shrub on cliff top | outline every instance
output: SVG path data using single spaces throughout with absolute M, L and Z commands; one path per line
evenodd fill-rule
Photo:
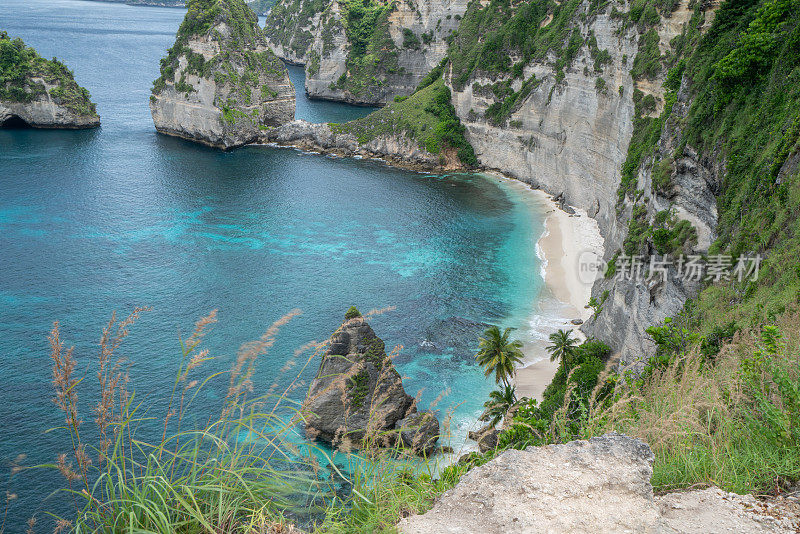
M 358 309 L 354 306 L 352 306 L 346 311 L 345 315 L 345 319 L 348 320 L 358 317 L 361 317 L 362 315 Z

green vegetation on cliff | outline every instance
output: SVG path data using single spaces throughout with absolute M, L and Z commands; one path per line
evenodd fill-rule
M 257 51 L 249 49 L 260 45 L 265 46 L 256 14 L 241 0 L 189 0 L 187 13 L 177 33 L 175 42 L 161 62 L 160 77 L 154 81 L 152 92 L 158 95 L 166 86 L 167 82 L 173 83 L 179 92 L 189 93 L 195 90 L 186 80 L 185 75 L 190 74 L 205 78 L 213 75 L 217 83 L 229 83 L 238 87 L 238 99 L 244 104 L 249 104 L 253 86 L 258 83 L 259 73 L 278 75 L 283 72 L 283 63 L 269 50 Z M 221 52 L 209 59 L 189 48 L 189 40 L 207 37 L 219 46 Z M 238 73 L 231 63 L 232 56 L 240 56 L 245 66 L 245 73 Z M 179 59 L 183 56 L 187 61 L 187 67 L 179 80 L 175 79 L 179 64 Z M 231 33 L 224 37 L 213 27 L 224 22 Z
M 464 136 L 465 129 L 461 124 L 450 101 L 450 92 L 440 77 L 433 82 L 419 90 L 407 98 L 399 98 L 389 105 L 363 118 L 341 124 L 331 124 L 332 131 L 339 133 L 353 133 L 362 145 L 382 135 L 406 134 L 418 143 L 420 147 L 443 158 L 448 150 L 454 150 L 462 164 L 469 166 L 478 165 L 473 149 Z
M 522 76 L 522 67 L 535 59 L 541 60 L 552 54 L 556 58 L 552 67 L 563 76 L 563 69 L 569 66 L 579 50 L 587 41 L 579 30 L 578 22 L 587 20 L 608 5 L 600 0 L 590 0 L 585 12 L 582 0 L 566 0 L 562 2 L 541 2 L 532 0 L 515 5 L 506 0 L 491 0 L 485 7 L 479 2 L 471 3 L 456 34 L 452 39 L 448 54 L 453 66 L 453 82 L 456 89 L 462 89 L 474 75 L 486 75 L 507 74 L 517 78 Z M 589 35 L 588 42 L 593 44 L 593 56 L 597 55 L 596 70 L 601 69 L 608 53 L 597 49 L 596 39 Z M 515 64 L 511 58 L 516 56 L 520 58 Z
M 363 97 L 384 84 L 384 79 L 387 74 L 400 74 L 398 63 L 398 51 L 389 33 L 389 16 L 395 8 L 393 2 L 384 3 L 378 0 L 347 0 L 342 3 L 344 29 L 350 45 L 346 62 L 347 71 L 332 86 L 336 88 Z
M 11 39 L 6 32 L 0 31 L 0 100 L 27 103 L 47 94 L 58 104 L 66 107 L 77 114 L 96 116 L 96 109 L 88 91 L 75 82 L 73 73 L 62 63 L 56 59 L 48 60 L 41 57 L 33 48 L 26 46 L 20 38 Z
M 320 14 L 331 4 L 325 0 L 286 0 L 275 2 L 266 19 L 263 31 L 271 42 L 281 46 L 288 51 L 292 51 L 301 60 L 307 53 L 314 39 L 311 29 L 312 20 L 315 15 Z

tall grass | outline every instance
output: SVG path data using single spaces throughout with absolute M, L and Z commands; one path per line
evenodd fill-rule
M 699 349 L 690 350 L 673 359 L 664 369 L 655 371 L 643 381 L 618 381 L 610 402 L 591 401 L 585 420 L 584 435 L 596 435 L 613 430 L 641 438 L 649 444 L 655 453 L 653 486 L 660 491 L 696 486 L 716 486 L 738 493 L 774 493 L 800 479 L 800 315 L 796 310 L 784 314 L 776 325 L 739 333 L 712 358 L 704 357 Z
M 308 355 L 294 380 L 281 392 L 276 381 L 265 395 L 256 395 L 253 380 L 258 359 L 269 352 L 281 328 L 301 312 L 294 310 L 272 324 L 258 340 L 242 345 L 228 375 L 227 396 L 205 425 L 188 424 L 188 414 L 204 386 L 224 373 L 202 374 L 203 365 L 213 358 L 201 343 L 216 321 L 216 311 L 199 320 L 189 338 L 180 340 L 181 356 L 165 412 L 155 415 L 129 388 L 130 378 L 117 350 L 144 309 L 138 309 L 120 322 L 113 315 L 101 336 L 95 376 L 99 399 L 93 410 L 93 427 L 88 428 L 79 409 L 78 395 L 92 381 L 76 375 L 77 364 L 73 348 L 65 349 L 59 323 L 55 323 L 49 336 L 56 407 L 64 414 L 64 425 L 50 430 L 65 432 L 69 446 L 52 464 L 41 466 L 58 470 L 66 482 L 60 493 L 72 503 L 74 514 L 64 518 L 51 514 L 55 532 L 262 533 L 298 533 L 291 521 L 300 519 L 319 532 L 349 533 L 391 531 L 400 517 L 427 509 L 435 495 L 453 484 L 433 479 L 435 465 L 426 459 L 410 459 L 397 449 L 377 448 L 379 436 L 365 438 L 360 454 L 329 454 L 325 448 L 301 440 L 298 428 L 304 418 L 301 406 L 288 395 L 303 384 L 298 376 L 326 348 L 326 343 L 309 343 L 299 348 L 281 371 L 291 369 L 304 354 Z M 32 517 L 29 530 L 35 529 L 41 517 Z M 203 405 L 204 414 L 213 408 Z M 152 432 L 157 421 L 159 432 Z

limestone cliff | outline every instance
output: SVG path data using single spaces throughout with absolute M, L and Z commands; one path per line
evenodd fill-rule
M 154 83 L 150 106 L 155 126 L 159 132 L 187 139 L 218 148 L 228 149 L 255 141 L 263 130 L 291 121 L 294 116 L 295 94 L 284 65 L 270 50 L 258 24 L 257 16 L 240 0 L 191 0 L 187 14 L 178 32 L 175 43 L 161 63 L 161 75 Z
M 664 80 L 673 50 L 686 36 L 707 27 L 714 4 L 696 3 L 691 10 L 685 0 L 666 6 L 647 2 L 614 6 L 586 0 L 555 4 L 529 4 L 509 14 L 491 2 L 486 7 L 475 3 L 466 14 L 450 52 L 446 80 L 453 91 L 453 104 L 481 164 L 504 172 L 565 199 L 566 203 L 586 210 L 597 221 L 606 243 L 606 260 L 617 254 L 626 238 L 633 207 L 620 200 L 621 170 L 627 160 L 636 122 L 658 116 L 665 106 Z M 696 288 L 665 284 L 656 306 L 645 289 L 624 287 L 612 292 L 608 282 L 600 282 L 595 290 L 597 300 L 604 299 L 603 319 L 585 329 L 610 343 L 623 359 L 653 355 L 653 347 L 643 330 L 676 313 Z M 673 182 L 673 192 L 654 199 L 647 209 L 649 221 L 660 211 L 673 211 L 669 221 L 674 227 L 682 220 L 701 227 L 695 230 L 706 237 L 698 245 L 707 247 L 715 225 L 714 200 L 704 179 L 689 171 Z M 531 24 L 526 35 L 518 35 L 520 24 Z
M 376 0 L 282 0 L 271 10 L 265 25 L 265 31 L 275 52 L 287 61 L 306 65 L 306 90 L 310 96 L 359 104 L 381 105 L 391 102 L 395 96 L 408 96 L 420 82 L 447 54 L 447 38 L 456 30 L 469 2 L 465 0 L 449 0 L 442 2 L 415 0 L 380 2 Z
M 400 376 L 386 352 L 384 344 L 358 312 L 352 308 L 343 324 L 331 337 L 329 348 L 323 356 L 317 375 L 311 385 L 302 409 L 306 422 L 307 435 L 346 449 L 366 446 L 394 446 L 399 443 L 420 454 L 431 454 L 435 449 L 439 434 L 439 422 L 431 412 L 418 412 L 415 400 L 405 392 Z
M 45 60 L 32 48 L 25 45 L 21 39 L 11 39 L 6 32 L 0 32 L 0 127 L 25 127 L 79 129 L 99 126 L 100 122 L 95 105 L 91 101 L 89 92 L 75 82 L 72 72 L 63 64 L 57 60 Z

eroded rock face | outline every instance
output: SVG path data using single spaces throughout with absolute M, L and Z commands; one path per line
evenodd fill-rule
M 368 10 L 386 6 L 370 25 L 371 33 L 366 43 L 354 42 L 354 32 L 347 32 L 348 24 L 352 24 L 348 2 L 329 0 L 322 2 L 311 0 L 281 0 L 272 10 L 265 25 L 271 46 L 284 60 L 305 65 L 307 93 L 312 97 L 370 105 L 390 103 L 396 95 L 410 95 L 425 75 L 441 62 L 447 52 L 446 38 L 456 29 L 467 8 L 467 0 L 407 0 L 393 3 L 363 1 Z
M 524 451 L 508 450 L 486 464 L 467 473 L 453 489 L 443 494 L 430 512 L 402 520 L 397 527 L 403 534 L 464 533 L 489 534 L 653 532 L 659 518 L 658 507 L 654 501 L 650 483 L 653 455 L 648 446 L 641 441 L 616 434 L 609 434 L 602 437 L 543 447 L 532 447 Z
M 240 0 L 190 0 L 188 13 L 178 32 L 176 42 L 162 62 L 161 77 L 155 81 L 150 106 L 156 129 L 162 133 L 187 139 L 218 148 L 229 149 L 255 141 L 264 130 L 294 120 L 295 92 L 285 67 L 269 48 L 258 24 L 258 17 Z
M 0 127 L 25 127 L 75 129 L 92 128 L 100 125 L 100 120 L 88 91 L 75 82 L 72 72 L 64 65 L 56 60 L 45 60 L 32 48 L 28 47 L 19 39 L 11 39 L 6 32 L 0 32 L 0 80 L 5 80 L 0 85 Z
M 341 448 L 350 449 L 363 446 L 367 437 L 372 446 L 395 446 L 399 437 L 406 446 L 419 453 L 429 453 L 434 450 L 439 431 L 439 422 L 431 412 L 417 412 L 415 400 L 405 392 L 401 378 L 385 351 L 385 345 L 363 318 L 359 316 L 345 321 L 331 338 L 329 348 L 322 358 L 318 372 L 310 388 L 303 406 L 303 412 L 307 419 L 306 430 L 309 437 L 320 439 Z

